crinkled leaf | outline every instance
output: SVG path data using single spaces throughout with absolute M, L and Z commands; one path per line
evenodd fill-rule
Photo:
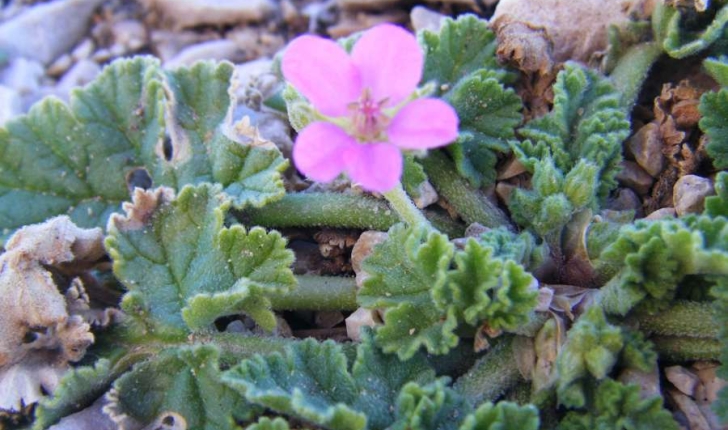
M 706 197 L 704 214 L 711 217 L 717 217 L 719 216 L 728 217 L 728 172 L 719 172 L 716 176 L 714 187 L 717 195 Z
M 723 169 L 728 169 L 728 89 L 724 88 L 717 92 L 712 92 L 706 93 L 702 96 L 699 109 L 702 116 L 699 123 L 700 127 L 709 138 L 706 149 L 712 160 L 716 168 Z
M 293 260 L 292 252 L 285 248 L 286 242 L 278 232 L 268 232 L 258 227 L 247 230 L 241 225 L 223 228 L 223 218 L 230 204 L 218 186 L 203 185 L 195 187 L 186 186 L 174 200 L 170 189 L 136 193 L 133 205 L 126 206 L 127 216 L 114 215 L 109 222 L 109 235 L 105 244 L 114 261 L 114 272 L 129 290 L 122 303 L 127 312 L 143 319 L 158 330 L 202 329 L 210 326 L 217 317 L 243 312 L 247 313 L 267 329 L 273 329 L 275 322 L 267 296 L 288 291 L 294 287 L 296 282 L 289 267 Z
M 655 369 L 658 357 L 653 345 L 650 341 L 646 339 L 643 333 L 639 331 L 623 329 L 622 335 L 624 342 L 621 359 L 621 366 L 627 368 L 632 368 L 644 372 L 649 372 Z
M 460 428 L 460 430 L 538 430 L 540 422 L 538 409 L 533 405 L 527 405 L 521 406 L 515 403 L 504 401 L 493 404 L 489 402 L 483 404 L 472 414 L 467 417 Z
M 688 275 L 728 275 L 728 219 L 721 217 L 713 219 L 703 216 L 674 220 L 662 220 L 653 222 L 639 221 L 622 229 L 617 240 L 602 253 L 600 264 L 622 268 L 617 274 L 601 291 L 603 305 L 609 312 L 623 315 L 638 304 L 648 311 L 653 312 L 663 309 L 674 299 L 681 281 Z M 704 282 L 706 290 L 711 285 Z
M 703 61 L 703 66 L 714 79 L 723 87 L 728 86 L 728 56 L 722 55 L 717 58 L 708 58 Z
M 728 348 L 725 347 L 728 345 L 728 276 L 723 276 L 718 278 L 716 284 L 711 290 L 711 292 L 715 299 L 713 304 L 714 308 L 713 316 L 720 328 L 719 337 L 723 346 L 720 355 L 721 366 L 718 370 L 718 375 L 724 379 L 728 378 L 728 366 L 725 365 L 728 363 Z M 728 387 L 723 387 L 718 394 L 718 398 L 712 405 L 713 409 L 723 422 L 728 422 Z
M 403 167 L 402 184 L 408 195 L 412 197 L 416 202 L 418 198 L 420 198 L 422 194 L 424 184 L 429 180 L 421 164 L 417 162 L 413 155 L 405 154 Z
M 487 321 L 489 328 L 511 330 L 527 321 L 537 302 L 536 280 L 517 263 L 511 260 L 493 259 L 493 249 L 482 245 L 474 239 L 469 239 L 464 250 L 456 253 L 454 258 L 455 268 L 447 272 L 447 282 L 438 284 L 432 293 L 434 301 L 443 312 L 452 309 L 459 318 L 471 325 L 476 325 L 483 321 Z
M 434 382 L 424 386 L 413 382 L 406 385 L 402 390 L 397 400 L 396 411 L 397 421 L 389 428 L 393 430 L 428 430 L 432 429 L 449 430 L 455 430 L 459 428 L 459 423 L 472 408 L 465 398 L 446 386 L 447 378 L 441 378 Z
M 456 142 L 446 148 L 454 160 L 459 173 L 470 181 L 471 185 L 475 187 L 492 184 L 495 179 L 495 167 L 498 152 L 504 153 L 509 151 L 508 140 L 515 137 L 515 129 L 523 119 L 520 113 L 522 106 L 521 98 L 511 89 L 505 89 L 501 83 L 487 73 L 474 73 L 459 81 L 444 97 L 458 112 L 460 133 Z
M 619 327 L 612 326 L 607 322 L 604 314 L 599 307 L 593 306 L 580 317 L 568 333 L 567 339 L 557 359 L 557 367 L 559 374 L 557 385 L 557 392 L 560 404 L 574 408 L 580 408 L 585 406 L 586 402 L 585 388 L 594 383 L 594 379 L 599 380 L 604 379 L 616 363 L 624 344 L 622 333 Z
M 499 228 L 490 229 L 477 237 L 478 242 L 484 247 L 492 248 L 494 257 L 506 260 L 513 260 L 527 268 L 530 272 L 535 269 L 544 261 L 548 254 L 547 246 L 544 244 L 537 244 L 536 240 L 532 234 L 526 231 L 517 234 L 505 227 L 497 227 Z
M 52 395 L 41 400 L 35 410 L 35 420 L 32 427 L 38 430 L 47 428 L 57 422 L 62 418 L 90 405 L 108 390 L 117 375 L 112 371 L 110 360 L 100 359 L 91 367 L 79 367 L 68 372 L 62 379 Z
M 496 56 L 497 43 L 495 35 L 488 25 L 487 21 L 479 19 L 472 15 L 463 15 L 456 20 L 445 19 L 439 31 L 435 32 L 426 30 L 418 34 L 420 43 L 425 53 L 425 61 L 422 82 L 435 81 L 440 87 L 440 92 L 446 92 L 467 75 L 482 69 L 489 69 L 501 77 L 505 77 L 505 73 L 498 64 Z
M 449 267 L 453 252 L 453 246 L 444 235 L 419 227 L 407 228 L 402 224 L 397 224 L 390 229 L 388 239 L 375 247 L 372 253 L 362 264 L 363 269 L 369 276 L 357 296 L 357 301 L 361 306 L 372 309 L 381 308 L 386 309 L 384 326 L 378 328 L 376 337 L 378 342 L 386 352 L 397 352 L 401 359 L 406 359 L 412 356 L 420 346 L 425 346 L 430 353 L 444 354 L 457 343 L 457 337 L 452 332 L 457 323 L 452 315 L 445 315 L 436 308 L 431 298 L 431 290 Z
M 558 430 L 590 430 L 594 429 L 613 430 L 677 430 L 679 427 L 672 417 L 671 413 L 663 408 L 661 397 L 657 396 L 646 399 L 641 399 L 639 386 L 633 384 L 625 385 L 611 379 L 607 379 L 599 384 L 595 394 L 594 407 L 587 412 L 569 412 L 559 425 Z
M 684 28 L 682 24 L 682 14 L 676 9 L 669 9 L 666 16 L 667 22 L 665 38 L 662 43 L 665 50 L 672 58 L 684 58 L 688 56 L 693 55 L 707 48 L 724 35 L 724 28 L 728 20 L 728 5 L 722 5 L 713 18 L 709 25 L 702 29 L 692 31 Z M 718 4 L 723 2 L 712 2 Z
M 118 411 L 128 415 L 143 423 L 150 423 L 163 413 L 174 412 L 183 416 L 189 429 L 236 429 L 235 420 L 244 420 L 252 418 L 258 409 L 246 402 L 239 394 L 222 383 L 218 366 L 219 352 L 215 346 L 200 346 L 166 349 L 150 360 L 137 365 L 134 369 L 116 380 L 114 387 Z
M 287 163 L 274 145 L 259 145 L 248 142 L 237 142 L 228 137 L 230 116 L 234 102 L 229 92 L 234 68 L 230 63 L 199 63 L 190 69 L 164 71 L 157 60 L 148 57 L 117 61 L 105 69 L 91 85 L 73 92 L 68 106 L 56 99 L 48 98 L 39 103 L 26 115 L 10 121 L 0 131 L 0 226 L 7 231 L 60 214 L 68 214 L 80 227 L 104 226 L 110 214 L 119 210 L 121 202 L 127 200 L 135 176 L 148 176 L 154 186 L 165 185 L 180 188 L 187 183 L 214 182 L 222 184 L 238 206 L 252 205 L 259 206 L 283 196 L 284 191 L 280 174 Z
M 287 421 L 279 417 L 272 420 L 266 417 L 264 417 L 259 419 L 256 423 L 249 426 L 244 429 L 247 430 L 288 430 L 290 429 L 289 425 Z
M 568 62 L 558 76 L 553 88 L 554 94 L 554 107 L 549 114 L 531 121 L 518 131 L 525 140 L 511 143 L 519 160 L 532 172 L 537 171 L 537 163 L 550 155 L 556 167 L 566 176 L 582 160 L 594 164 L 599 170 L 597 196 L 602 201 L 616 185 L 616 178 L 621 160 L 622 142 L 630 133 L 630 125 L 626 113 L 620 103 L 620 95 L 606 78 L 593 71 Z
M 426 383 L 434 380 L 434 371 L 428 367 L 423 357 L 419 356 L 406 363 L 402 363 L 394 356 L 386 356 L 374 347 L 370 336 L 365 335 L 363 343 L 358 347 L 357 357 L 351 373 L 347 369 L 346 358 L 340 346 L 331 341 L 320 343 L 310 339 L 287 348 L 285 355 L 273 354 L 265 357 L 257 356 L 244 361 L 226 373 L 223 378 L 227 384 L 240 392 L 250 401 L 276 411 L 332 429 L 384 429 L 394 420 L 394 414 L 390 407 L 394 402 L 402 386 L 411 380 Z

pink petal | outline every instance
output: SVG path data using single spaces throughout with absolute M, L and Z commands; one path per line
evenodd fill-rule
M 388 106 L 395 105 L 410 95 L 416 88 L 421 78 L 424 59 L 422 51 L 414 35 L 399 27 L 389 24 L 381 24 L 365 32 L 352 49 L 351 57 L 353 62 L 360 71 L 362 86 L 371 90 L 375 101 L 388 100 Z
M 344 154 L 344 160 L 348 174 L 354 183 L 359 183 L 365 190 L 383 193 L 394 188 L 400 179 L 403 167 L 403 161 L 401 153 L 396 147 L 385 143 L 373 143 L 371 144 L 358 144 L 348 149 Z
M 295 143 L 292 156 L 296 168 L 307 177 L 320 182 L 329 182 L 338 176 L 346 168 L 343 155 L 349 148 L 358 146 L 354 140 L 340 128 L 332 124 L 323 122 L 314 122 L 305 127 L 298 136 Z
M 348 113 L 348 104 L 357 100 L 361 94 L 362 90 L 359 72 L 344 49 L 334 42 L 320 37 L 306 35 L 297 38 L 290 43 L 284 53 L 281 66 L 284 77 L 312 103 L 323 114 L 331 116 L 342 116 Z
M 415 100 L 409 103 L 401 110 L 397 114 L 389 125 L 387 131 L 389 141 L 400 148 L 409 149 L 427 149 L 442 146 L 454 141 L 458 135 L 458 118 L 454 109 L 447 103 L 438 99 L 426 98 Z

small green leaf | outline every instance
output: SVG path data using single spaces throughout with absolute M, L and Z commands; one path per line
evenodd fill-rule
M 722 88 L 728 86 L 728 56 L 722 55 L 717 58 L 708 58 L 703 61 L 703 66 L 713 78 L 719 83 Z
M 690 32 L 682 28 L 681 23 L 682 14 L 673 12 L 669 15 L 663 47 L 670 57 L 681 59 L 697 53 L 707 48 L 722 37 L 724 33 L 724 28 L 728 21 L 728 5 L 722 5 L 708 26 L 703 29 L 699 32 Z M 722 2 L 714 2 L 719 4 Z
M 416 201 L 421 197 L 424 185 L 428 179 L 423 167 L 415 158 L 413 155 L 405 154 L 404 159 L 403 167 L 402 184 L 408 195 L 412 197 Z
M 211 326 L 217 317 L 236 313 L 245 312 L 267 329 L 273 329 L 274 320 L 267 296 L 292 290 L 296 282 L 289 267 L 293 260 L 292 252 L 285 248 L 286 241 L 276 232 L 266 232 L 259 227 L 247 231 L 240 225 L 223 229 L 223 218 L 230 204 L 218 186 L 203 185 L 195 187 L 186 186 L 174 200 L 170 189 L 163 189 L 147 192 L 137 192 L 133 205 L 126 207 L 127 216 L 114 215 L 109 223 L 106 245 L 114 261 L 114 272 L 129 290 L 122 304 L 128 313 L 139 316 L 161 332 L 190 329 L 196 330 Z
M 560 404 L 574 408 L 584 407 L 586 403 L 584 387 L 593 383 L 593 379 L 599 380 L 604 379 L 616 363 L 624 343 L 620 328 L 610 325 L 599 307 L 593 306 L 580 317 L 568 333 L 567 339 L 557 359 L 557 366 L 559 374 L 557 385 L 557 392 Z
M 607 379 L 600 383 L 595 394 L 594 407 L 587 412 L 569 412 L 559 425 L 558 430 L 590 430 L 594 429 L 613 430 L 635 430 L 639 429 L 654 430 L 677 430 L 679 427 L 672 417 L 671 413 L 662 407 L 662 398 L 657 396 L 646 399 L 641 398 L 639 386 L 633 384 L 625 385 L 611 379 Z
M 286 104 L 288 119 L 292 127 L 298 132 L 299 132 L 309 124 L 315 120 L 315 112 L 311 104 L 291 85 L 287 84 L 282 92 L 282 96 Z
M 517 234 L 505 227 L 497 227 L 499 228 L 490 229 L 477 237 L 477 241 L 484 247 L 493 249 L 493 257 L 508 260 L 512 260 L 526 267 L 529 271 L 533 271 L 547 258 L 548 252 L 547 246 L 542 244 L 537 244 L 536 240 L 532 234 L 526 231 Z
M 288 430 L 290 429 L 289 425 L 287 421 L 279 417 L 272 420 L 266 417 L 264 417 L 259 419 L 256 423 L 249 426 L 244 429 L 247 430 Z
M 537 302 L 536 280 L 519 265 L 513 261 L 494 258 L 492 248 L 484 247 L 474 239 L 469 239 L 464 250 L 455 254 L 455 268 L 447 272 L 447 282 L 438 285 L 432 292 L 434 301 L 442 311 L 452 309 L 459 318 L 471 325 L 475 326 L 484 321 L 493 329 L 513 330 L 527 321 Z
M 115 381 L 114 388 L 119 410 L 143 423 L 152 422 L 163 413 L 174 412 L 181 415 L 186 420 L 187 428 L 204 430 L 235 429 L 235 420 L 246 420 L 253 417 L 257 409 L 249 404 L 235 391 L 222 384 L 218 364 L 219 352 L 215 346 L 201 346 L 166 349 L 150 360 L 138 365 L 132 370 Z
M 466 400 L 453 390 L 447 387 L 447 378 L 441 378 L 434 382 L 424 386 L 414 383 L 408 383 L 402 390 L 397 400 L 396 413 L 397 419 L 390 429 L 395 430 L 428 430 L 432 429 L 449 430 L 457 430 L 460 422 L 472 408 Z
M 716 195 L 712 196 L 706 197 L 704 214 L 711 217 L 717 217 L 719 216 L 728 217 L 728 172 L 720 172 L 716 175 L 715 186 Z
M 471 15 L 462 15 L 457 20 L 445 19 L 438 33 L 426 30 L 418 34 L 420 43 L 425 53 L 425 62 L 422 83 L 434 81 L 440 86 L 440 91 L 446 92 L 467 75 L 482 69 L 489 69 L 501 76 L 506 76 L 497 61 L 496 55 L 497 43 L 495 35 L 488 26 L 488 22 Z
M 724 88 L 717 92 L 713 92 L 705 93 L 701 98 L 699 109 L 702 116 L 699 123 L 700 127 L 709 138 L 706 149 L 712 160 L 715 167 L 719 169 L 728 169 L 728 126 L 728 89 Z
M 459 430 L 538 430 L 540 422 L 538 409 L 533 405 L 527 405 L 521 406 L 515 403 L 505 401 L 501 401 L 494 405 L 490 402 L 482 404 L 475 412 L 466 418 Z

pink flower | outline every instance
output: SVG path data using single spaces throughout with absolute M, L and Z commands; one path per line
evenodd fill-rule
M 458 132 L 458 119 L 454 109 L 442 100 L 431 98 L 412 99 L 421 77 L 425 58 L 414 36 L 402 28 L 388 24 L 383 24 L 366 31 L 356 43 L 350 55 L 335 42 L 319 37 L 307 35 L 295 39 L 285 51 L 282 61 L 282 70 L 286 79 L 309 100 L 319 113 L 320 121 L 313 122 L 300 131 L 293 149 L 293 159 L 297 169 L 310 178 L 322 182 L 329 182 L 345 171 L 353 181 L 370 191 L 385 192 L 396 186 L 402 173 L 403 161 L 401 150 L 422 150 L 446 145 L 456 139 Z

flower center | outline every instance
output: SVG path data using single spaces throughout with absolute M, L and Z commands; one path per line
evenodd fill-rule
M 385 130 L 390 121 L 389 117 L 385 115 L 382 109 L 387 100 L 376 101 L 372 97 L 369 89 L 365 89 L 358 101 L 354 102 L 349 105 L 353 136 L 361 143 L 381 142 L 386 141 L 386 137 Z

